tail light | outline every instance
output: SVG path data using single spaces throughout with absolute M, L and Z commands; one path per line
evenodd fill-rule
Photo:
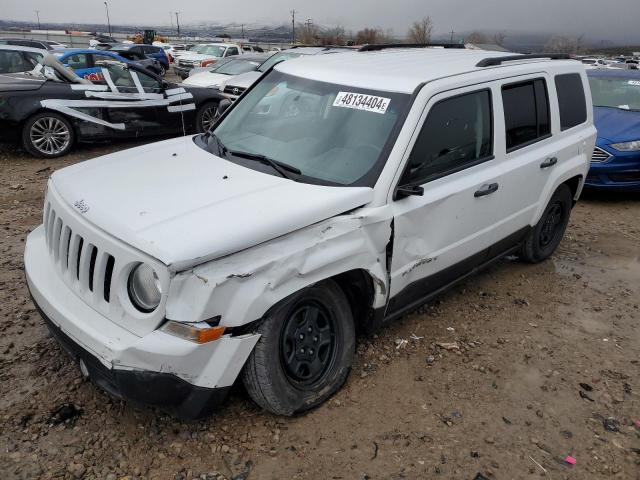
M 174 59 L 172 55 L 171 54 L 167 54 L 167 55 L 169 62 L 169 63 L 173 63 L 174 61 Z

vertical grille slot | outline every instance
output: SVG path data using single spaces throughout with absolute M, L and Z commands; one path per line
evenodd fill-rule
M 53 242 L 53 231 L 54 223 L 56 218 L 56 214 L 55 210 L 51 209 L 48 219 L 46 231 L 47 231 L 47 237 L 48 241 L 47 244 L 50 250 L 51 250 Z
M 43 219 L 43 223 L 45 231 L 45 237 L 47 245 L 48 245 L 49 238 L 48 225 L 48 221 L 50 213 L 51 207 L 51 205 L 48 201 L 45 206 Z
M 55 261 L 59 261 L 59 255 L 60 243 L 62 231 L 62 220 L 59 216 L 55 221 L 54 224 L 52 238 L 52 244 L 51 242 L 54 257 Z
M 70 243 L 71 231 L 69 227 L 65 225 L 62 229 L 59 242 L 58 254 L 57 259 L 58 259 L 63 270 L 67 268 L 68 256 L 68 251 Z
M 110 294 L 111 282 L 115 263 L 115 259 L 112 255 L 108 255 L 106 264 L 104 280 L 104 284 L 103 297 L 106 302 L 110 302 Z
M 93 292 L 94 284 L 94 276 L 96 268 L 96 262 L 98 251 L 96 247 L 90 244 L 89 249 L 90 253 L 88 281 L 89 285 L 89 290 Z
M 75 260 L 76 274 L 76 279 L 80 281 L 80 269 L 82 253 L 83 252 L 84 240 L 82 237 L 78 236 L 79 239 L 76 254 Z

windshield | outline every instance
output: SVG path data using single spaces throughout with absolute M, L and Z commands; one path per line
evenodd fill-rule
M 330 185 L 373 185 L 385 161 L 385 145 L 394 141 L 395 128 L 409 102 L 409 95 L 376 91 L 309 80 L 272 71 L 238 102 L 214 132 L 220 141 L 231 153 L 227 158 L 254 169 L 257 162 L 249 162 L 233 155 L 233 151 L 262 155 L 283 165 L 300 170 L 299 180 Z M 213 153 L 218 153 L 216 143 L 209 138 L 209 145 L 200 145 Z
M 214 70 L 216 74 L 217 73 L 229 75 L 238 75 L 247 72 L 256 70 L 258 64 L 257 62 L 253 62 L 241 60 L 232 60 L 227 62 Z
M 276 64 L 286 60 L 296 58 L 301 56 L 301 53 L 291 52 L 281 52 L 274 55 L 267 60 L 258 67 L 258 71 L 262 72 L 266 72 L 268 70 Z
M 614 77 L 590 76 L 589 79 L 594 106 L 603 107 L 609 107 L 629 110 L 640 111 L 640 75 L 632 78 L 626 77 Z
M 199 45 L 190 50 L 195 53 L 213 56 L 220 57 L 224 54 L 225 48 L 220 46 L 204 45 Z

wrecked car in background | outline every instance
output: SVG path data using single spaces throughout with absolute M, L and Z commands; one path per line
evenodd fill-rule
M 508 56 L 495 52 L 377 47 L 378 51 L 310 56 L 278 64 L 235 103 L 220 103 L 221 118 L 207 133 L 160 142 L 94 159 L 56 171 L 49 179 L 42 224 L 27 237 L 24 266 L 29 289 L 51 331 L 77 362 L 83 374 L 114 395 L 167 409 L 191 419 L 210 413 L 240 376 L 255 403 L 276 414 L 289 415 L 320 405 L 343 385 L 351 369 L 357 330 L 374 331 L 503 255 L 517 253 L 524 261 L 539 262 L 551 256 L 561 240 L 585 178 L 595 140 L 589 88 L 583 65 L 560 56 Z M 582 106 L 565 101 L 581 91 Z
M 198 88 L 187 88 L 169 83 L 136 65 L 110 61 L 97 62 L 99 69 L 93 82 L 80 78 L 52 56 L 48 55 L 33 71 L 21 74 L 0 75 L 0 134 L 21 143 L 28 152 L 39 157 L 52 158 L 64 155 L 70 151 L 76 142 L 104 141 L 108 139 L 160 135 L 173 135 L 206 130 L 213 122 L 221 95 L 217 91 Z

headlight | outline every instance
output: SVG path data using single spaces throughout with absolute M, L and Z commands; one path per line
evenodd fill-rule
M 139 310 L 146 313 L 150 312 L 156 309 L 160 303 L 162 292 L 158 274 L 148 265 L 144 264 L 140 264 L 132 270 L 129 276 L 128 283 L 128 291 L 130 299 L 134 306 Z
M 637 140 L 633 141 L 613 144 L 611 146 L 617 150 L 625 152 L 633 151 L 637 151 L 640 150 L 640 140 Z

